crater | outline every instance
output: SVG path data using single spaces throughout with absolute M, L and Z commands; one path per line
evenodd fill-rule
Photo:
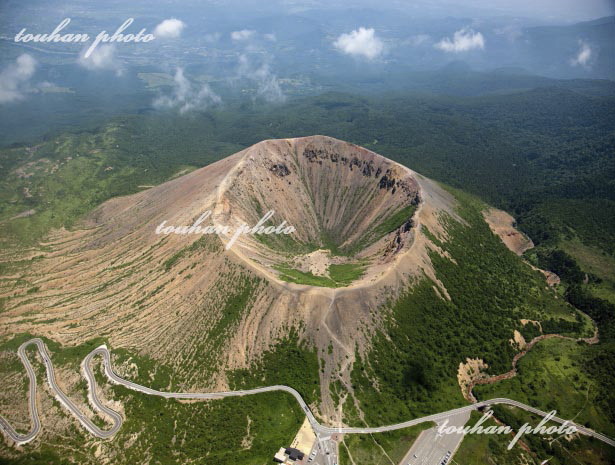
M 324 136 L 262 141 L 242 153 L 242 159 L 227 176 L 220 187 L 215 217 L 217 223 L 232 225 L 234 231 L 242 224 L 253 227 L 270 211 L 275 212 L 262 226 L 292 225 L 295 230 L 292 234 L 241 234 L 231 249 L 252 265 L 277 280 L 316 287 L 346 287 L 374 279 L 386 269 L 399 253 L 403 253 L 412 243 L 416 226 L 416 214 L 421 204 L 420 186 L 412 171 L 382 156 L 352 144 Z M 222 237 L 227 244 L 230 237 Z

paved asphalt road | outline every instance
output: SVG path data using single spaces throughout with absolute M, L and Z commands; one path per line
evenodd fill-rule
M 26 355 L 26 348 L 30 345 L 36 345 L 46 367 L 47 380 L 56 397 L 78 420 L 92 435 L 105 439 L 111 437 L 120 429 L 123 419 L 118 413 L 105 407 L 96 396 L 96 382 L 91 369 L 91 362 L 94 357 L 99 355 L 103 358 L 104 370 L 110 381 L 142 393 L 166 398 L 189 399 L 218 399 L 228 397 L 241 396 L 276 391 L 283 391 L 292 395 L 303 409 L 317 436 L 325 436 L 337 433 L 350 434 L 359 434 L 385 432 L 410 427 L 427 421 L 440 422 L 447 418 L 470 412 L 481 407 L 496 404 L 505 404 L 517 407 L 544 417 L 547 413 L 511 399 L 501 398 L 491 399 L 444 412 L 431 415 L 392 425 L 372 428 L 337 428 L 320 425 L 299 393 L 291 387 L 279 385 L 247 390 L 211 393 L 183 393 L 158 391 L 121 378 L 112 370 L 110 353 L 105 346 L 100 346 L 87 355 L 82 364 L 82 370 L 88 382 L 89 397 L 95 408 L 109 416 L 113 421 L 113 426 L 108 430 L 102 430 L 89 420 L 56 384 L 53 366 L 45 345 L 41 339 L 35 338 L 26 342 L 19 347 L 18 354 L 27 371 L 30 383 L 29 396 L 29 406 L 32 419 L 32 430 L 26 434 L 18 434 L 4 418 L 0 416 L 0 429 L 16 443 L 23 444 L 33 440 L 40 431 L 40 424 L 36 404 L 36 374 Z M 584 427 L 553 416 L 552 421 L 576 426 L 579 432 L 594 437 L 615 447 L 615 441 L 601 434 Z
M 330 434 L 323 437 L 319 436 L 318 435 L 312 450 L 317 453 L 311 461 L 305 461 L 310 465 L 338 465 L 337 448 L 337 444 L 333 439 L 332 441 Z M 310 455 L 308 455 L 309 460 Z
M 406 456 L 400 461 L 399 465 L 440 465 L 447 453 L 450 452 L 448 463 L 465 436 L 461 434 L 438 434 L 438 425 L 422 432 L 418 438 L 414 442 Z M 465 411 L 449 417 L 447 426 L 463 427 L 468 421 L 470 417 L 470 411 Z

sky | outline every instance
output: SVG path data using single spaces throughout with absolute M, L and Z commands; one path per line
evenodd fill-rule
M 226 80 L 232 87 L 250 80 L 258 97 L 276 103 L 286 98 L 279 78 L 294 74 L 311 77 L 316 64 L 322 73 L 345 78 L 350 73 L 344 66 L 362 75 L 401 69 L 424 70 L 440 69 L 448 63 L 458 61 L 480 70 L 512 66 L 535 74 L 561 78 L 592 77 L 614 79 L 612 25 L 606 38 L 602 26 L 564 28 L 555 35 L 531 33 L 535 25 L 576 23 L 615 14 L 615 0 L 268 0 L 132 0 L 107 0 L 104 5 L 96 0 L 52 0 L 55 10 L 50 11 L 48 0 L 0 0 L 0 48 L 10 52 L 4 61 L 0 55 L 0 104 L 11 104 L 25 100 L 33 94 L 51 93 L 58 78 L 50 70 L 62 60 L 73 59 L 84 75 L 96 77 L 105 72 L 112 73 L 118 78 L 130 76 L 129 65 L 150 66 L 166 73 L 174 86 L 170 92 L 159 95 L 152 104 L 157 108 L 176 108 L 181 114 L 194 108 L 193 102 L 203 106 L 215 104 L 222 98 L 207 84 L 191 82 L 191 78 L 196 72 Z M 145 26 L 158 38 L 154 44 L 138 44 L 131 48 L 125 43 L 96 44 L 93 40 L 80 53 L 78 44 L 49 43 L 40 46 L 13 39 L 15 33 L 25 28 L 32 33 L 46 33 L 67 17 L 73 17 L 69 32 L 96 34 L 104 28 L 111 32 L 130 17 L 136 18 L 132 33 Z
M 489 9 L 507 14 L 557 20 L 562 19 L 572 21 L 593 19 L 605 16 L 613 15 L 615 11 L 615 0 L 501 0 L 469 0 L 465 2 L 450 2 L 453 3 L 459 3 L 480 8 Z M 433 3 L 439 3 L 441 0 L 434 0 Z
M 615 14 L 615 0 L 464 0 L 336 0 L 332 1 L 310 0 L 280 0 L 284 5 L 302 7 L 329 5 L 334 4 L 339 7 L 364 6 L 379 8 L 389 6 L 396 9 L 414 11 L 419 15 L 424 14 L 439 16 L 455 15 L 488 16 L 498 15 L 519 16 L 550 21 L 564 21 L 569 22 L 589 20 Z
M 566 23 L 589 20 L 607 16 L 615 15 L 615 0 L 267 0 L 134 0 L 128 3 L 123 0 L 108 0 L 102 3 L 97 0 L 30 0 L 26 4 L 20 0 L 0 0 L 0 25 L 4 16 L 27 10 L 27 6 L 38 5 L 46 7 L 53 3 L 55 13 L 74 11 L 101 10 L 109 14 L 116 10 L 125 11 L 128 7 L 137 15 L 152 12 L 168 14 L 184 10 L 208 12 L 215 14 L 223 13 L 226 17 L 247 15 L 298 12 L 311 9 L 331 9 L 366 8 L 386 10 L 390 9 L 406 11 L 416 17 L 443 17 L 456 16 L 477 17 L 512 16 L 529 18 L 545 22 Z

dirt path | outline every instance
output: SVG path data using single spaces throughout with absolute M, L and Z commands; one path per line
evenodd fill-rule
M 525 251 L 534 247 L 533 242 L 522 233 L 515 228 L 515 219 L 506 212 L 492 208 L 483 211 L 483 215 L 494 234 L 498 235 L 507 248 L 519 256 L 522 256 Z M 559 338 L 578 341 L 582 341 L 588 344 L 595 344 L 599 342 L 598 329 L 596 323 L 592 320 L 594 327 L 594 336 L 590 338 L 572 338 L 556 334 L 544 334 L 533 339 L 527 344 L 523 350 L 515 355 L 512 362 L 512 369 L 505 373 L 498 375 L 488 376 L 472 379 L 465 389 L 461 385 L 462 393 L 467 400 L 473 403 L 478 402 L 472 392 L 474 386 L 478 384 L 489 384 L 514 377 L 517 373 L 517 364 L 520 359 L 527 354 L 532 347 L 541 340 L 553 338 Z M 536 267 L 524 260 L 530 267 L 544 274 L 548 285 L 553 286 L 560 283 L 560 278 L 554 273 Z M 531 320 L 521 320 L 526 322 Z
M 538 336 L 531 340 L 526 346 L 524 350 L 515 355 L 512 361 L 512 369 L 505 373 L 476 379 L 472 380 L 468 386 L 467 391 L 466 400 L 476 404 L 477 400 L 472 391 L 475 385 L 491 384 L 503 380 L 510 379 L 517 375 L 517 362 L 528 353 L 534 345 L 541 341 L 546 339 L 557 338 L 584 342 L 591 345 L 599 343 L 598 328 L 594 321 L 594 335 L 590 338 L 573 338 L 557 334 L 549 334 Z

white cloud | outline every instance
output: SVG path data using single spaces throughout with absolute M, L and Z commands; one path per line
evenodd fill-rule
M 185 27 L 185 23 L 179 19 L 171 18 L 164 20 L 155 27 L 154 31 L 154 35 L 158 38 L 178 38 Z
M 257 86 L 257 96 L 258 96 L 269 102 L 276 103 L 283 102 L 286 98 L 280 86 L 277 76 L 270 69 L 269 63 L 263 62 L 259 64 L 253 63 L 247 55 L 243 54 L 239 56 L 238 77 L 248 79 L 255 82 Z
M 589 67 L 593 54 L 592 48 L 590 46 L 587 42 L 583 40 L 579 40 L 579 49 L 576 55 L 570 61 L 571 66 L 578 66 Z
M 475 49 L 485 49 L 485 41 L 483 36 L 480 32 L 476 32 L 472 29 L 468 28 L 464 28 L 454 33 L 453 40 L 447 37 L 434 45 L 437 48 L 446 52 L 450 52 L 457 53 L 469 51 Z
M 207 83 L 202 84 L 200 88 L 196 88 L 184 75 L 182 68 L 177 68 L 174 78 L 173 89 L 171 95 L 162 95 L 155 99 L 153 103 L 154 107 L 159 108 L 167 108 L 172 109 L 177 108 L 180 114 L 184 114 L 192 110 L 203 109 L 221 102 L 221 98 L 211 89 Z
M 245 30 L 233 31 L 231 34 L 231 39 L 235 41 L 242 41 L 250 39 L 255 35 L 256 31 L 244 29 Z
M 36 60 L 30 54 L 22 54 L 17 58 L 15 62 L 6 67 L 0 74 L 0 103 L 7 103 L 23 99 L 26 92 L 30 91 L 29 82 L 35 72 L 37 64 Z
M 271 55 L 267 50 L 264 40 L 270 42 L 276 41 L 276 36 L 272 33 L 262 35 L 253 30 L 244 29 L 240 31 L 235 31 L 231 33 L 231 38 L 240 43 L 243 50 L 239 57 L 236 75 L 228 80 L 231 84 L 235 83 L 239 80 L 248 80 L 253 82 L 256 86 L 256 94 L 253 98 L 260 98 L 271 103 L 283 102 L 286 98 L 276 74 L 272 71 L 270 66 L 271 60 Z
M 111 44 L 107 44 L 103 45 L 100 45 L 92 51 L 92 52 L 86 59 L 85 54 L 81 54 L 79 61 L 80 64 L 84 67 L 91 70 L 114 70 L 119 77 L 122 73 L 122 67 L 115 55 L 115 45 Z
M 375 29 L 360 27 L 359 29 L 346 33 L 340 35 L 334 43 L 335 48 L 343 53 L 355 56 L 361 56 L 370 60 L 375 58 L 382 54 L 384 50 L 384 44 L 375 34 Z

